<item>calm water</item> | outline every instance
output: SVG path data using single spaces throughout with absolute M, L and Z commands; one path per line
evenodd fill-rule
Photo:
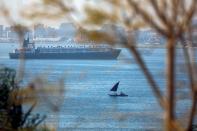
M 36 76 L 42 74 L 48 74 L 47 76 L 49 81 L 54 82 L 60 78 L 64 73 L 66 78 L 65 85 L 65 93 L 61 96 L 53 96 L 60 98 L 61 102 L 60 112 L 55 114 L 55 113 L 50 112 L 49 107 L 42 104 L 35 110 L 41 113 L 47 114 L 48 118 L 47 121 L 53 123 L 57 122 L 60 130 L 64 128 L 70 129 L 87 130 L 85 129 L 93 130 L 97 130 L 101 129 L 106 130 L 161 130 L 163 125 L 163 120 L 162 111 L 152 93 L 146 80 L 132 56 L 126 49 L 123 48 L 118 60 L 104 60 L 106 61 L 99 60 L 95 61 L 85 60 L 27 60 L 25 66 L 25 77 L 24 84 L 32 80 Z M 165 68 L 165 50 L 157 48 L 158 49 L 140 49 L 143 56 L 147 64 L 161 89 L 164 91 L 165 87 L 164 66 Z M 8 53 L 18 46 L 15 44 L 0 44 L 0 64 L 8 66 L 17 69 L 19 65 L 19 60 L 9 60 Z M 107 95 L 110 89 L 117 81 L 120 81 L 119 89 L 129 95 L 129 97 L 121 98 L 112 98 Z M 182 100 L 177 108 L 181 107 L 184 111 L 190 105 L 188 100 Z M 178 78 L 186 80 L 183 73 L 180 73 Z M 181 58 L 180 60 L 176 62 L 181 63 Z

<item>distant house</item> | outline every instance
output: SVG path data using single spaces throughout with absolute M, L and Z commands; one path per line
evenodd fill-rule
M 121 37 L 118 37 L 121 35 L 119 34 L 124 35 L 125 35 L 125 32 L 123 28 L 119 26 L 112 24 L 104 24 L 100 29 L 96 30 L 89 30 L 81 29 L 83 28 L 78 29 L 76 36 L 75 35 L 75 40 L 78 42 L 90 42 L 94 41 L 94 43 L 99 42 L 105 43 L 109 43 L 113 44 L 120 43 L 121 41 Z
M 73 38 L 74 38 L 76 34 L 76 30 L 77 30 L 74 24 L 70 23 L 62 23 L 59 27 L 58 32 L 58 36 L 59 36 L 66 39 Z

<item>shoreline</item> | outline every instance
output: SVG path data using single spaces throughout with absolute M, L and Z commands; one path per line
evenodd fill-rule
M 135 48 L 148 48 L 146 49 L 151 48 L 166 48 L 166 44 L 161 44 L 157 45 L 153 44 L 146 45 L 148 44 L 140 44 L 135 46 L 137 47 Z M 61 42 L 59 41 L 55 41 L 57 42 L 35 42 L 35 44 L 44 44 L 42 45 L 47 44 L 61 44 Z M 6 42 L 1 42 L 0 40 L 0 44 L 19 44 L 19 42 L 10 42 L 12 41 Z M 121 44 L 116 44 L 115 46 L 114 44 L 114 47 L 119 48 L 128 48 L 123 45 Z M 182 48 L 182 46 L 181 45 L 177 45 L 176 48 Z M 197 48 L 195 45 L 195 47 L 191 47 L 194 48 L 196 49 Z M 187 48 L 191 48 L 189 47 L 184 47 Z M 109 45 L 111 45 L 110 43 Z M 80 46 L 80 43 L 79 44 Z

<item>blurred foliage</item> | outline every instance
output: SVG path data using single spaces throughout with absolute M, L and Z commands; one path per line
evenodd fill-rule
M 27 19 L 30 19 L 31 21 L 38 20 L 37 22 L 41 19 L 43 19 L 44 18 L 49 20 L 50 19 L 56 20 L 61 18 L 65 18 L 66 14 L 68 14 L 72 12 L 74 12 L 73 8 L 70 7 L 72 6 L 68 6 L 67 3 L 71 4 L 72 2 L 72 0 L 68 2 L 69 1 L 55 0 L 42 0 L 38 2 L 35 2 L 29 6 L 25 7 L 24 8 L 21 12 L 20 15 Z
M 1 67 L 0 70 L 0 129 L 5 130 L 23 130 L 29 129 L 34 130 L 46 117 L 47 116 L 42 116 L 38 114 L 34 115 L 33 113 L 32 115 L 32 110 L 33 110 L 36 104 L 35 103 L 33 104 L 32 105 L 27 112 L 24 112 L 23 109 L 23 103 L 17 103 L 16 101 L 20 100 L 21 99 L 21 95 L 17 94 L 13 95 L 10 95 L 14 92 L 17 92 L 24 89 L 21 89 L 18 85 L 15 80 L 16 76 L 16 71 L 12 69 L 5 67 Z
M 106 42 L 111 44 L 115 44 L 116 40 L 116 37 L 115 39 L 116 34 L 110 34 L 106 32 L 102 32 L 97 30 L 87 30 L 83 28 L 81 28 L 78 30 L 78 34 L 77 35 L 81 36 L 83 41 L 92 41 L 95 43 L 101 43 Z M 84 39 L 84 38 L 88 38 L 85 40 Z
M 86 14 L 88 14 L 85 19 L 84 23 L 89 24 L 87 23 L 91 24 L 93 23 L 97 25 L 105 24 L 106 22 L 107 21 L 111 23 L 113 23 L 117 22 L 118 18 L 118 15 L 113 12 L 107 12 L 103 10 L 95 8 L 95 7 L 90 6 L 86 6 L 85 9 L 84 8 Z

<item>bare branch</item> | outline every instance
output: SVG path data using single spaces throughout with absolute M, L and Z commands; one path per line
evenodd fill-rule
M 165 12 L 167 11 L 163 10 L 162 10 L 159 8 L 157 0 L 149 0 L 151 5 L 152 5 L 153 8 L 155 13 L 157 14 L 157 16 L 160 20 L 165 26 L 167 28 L 171 30 L 173 26 L 171 23 L 171 21 L 169 21 L 169 19 L 166 14 Z
M 197 92 L 195 92 L 192 98 L 192 107 L 191 108 L 189 120 L 188 124 L 187 131 L 191 131 L 192 129 L 192 125 L 193 127 L 192 123 L 193 124 L 196 111 L 197 106 L 196 108 L 197 105 Z
M 148 81 L 151 86 L 150 86 L 153 91 L 153 92 L 157 99 L 160 105 L 163 109 L 166 109 L 166 102 L 160 90 L 159 91 L 159 87 L 156 83 L 153 77 L 149 71 L 149 70 L 143 60 L 140 54 L 136 48 L 135 49 L 134 42 L 132 36 L 131 37 L 129 33 L 128 36 L 129 39 L 125 38 L 124 36 L 120 35 L 121 38 L 122 36 L 122 41 L 128 48 L 133 53 L 134 57 L 138 63 L 144 74 Z
M 168 37 L 170 32 L 167 31 L 169 30 L 161 28 L 154 20 L 153 22 L 153 18 L 151 18 L 149 14 L 144 10 L 140 8 L 138 4 L 132 0 L 128 0 L 128 2 L 131 7 L 132 8 L 139 14 L 141 15 L 143 19 L 147 22 L 155 29 L 161 34 L 165 36 L 166 37 Z

